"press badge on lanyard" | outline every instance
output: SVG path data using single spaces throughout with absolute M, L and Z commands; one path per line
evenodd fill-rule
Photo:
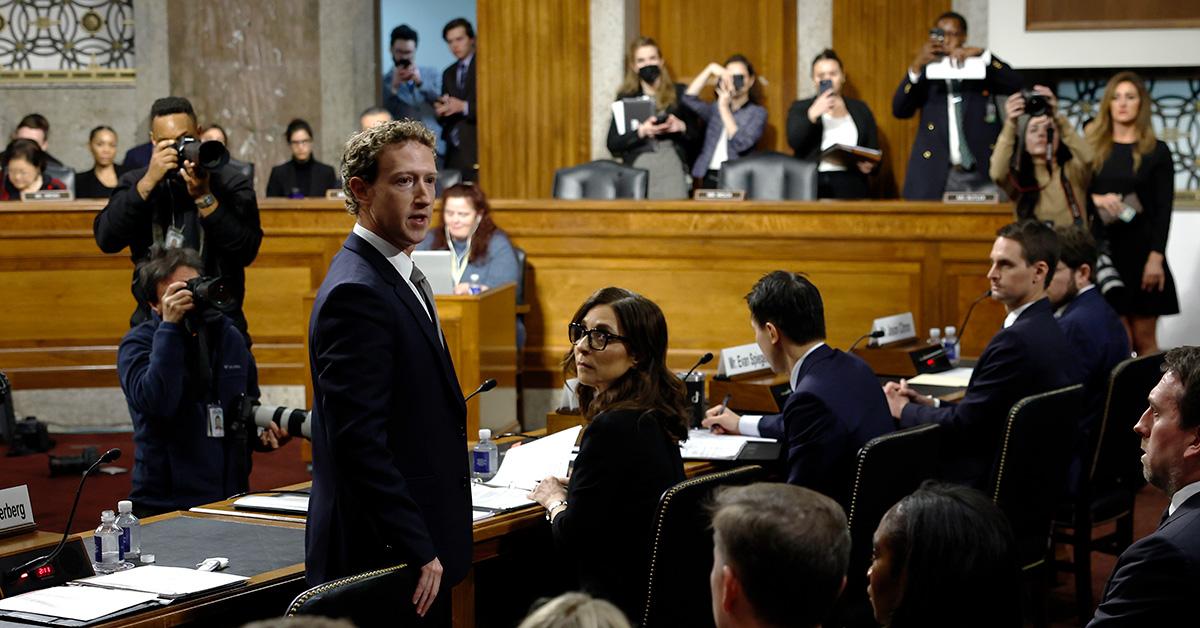
M 172 225 L 168 230 L 164 240 L 164 246 L 168 249 L 172 249 L 181 248 L 184 244 L 183 228 Z
M 207 409 L 208 422 L 207 425 L 207 436 L 214 438 L 224 438 L 224 419 L 222 407 L 218 404 L 208 404 Z

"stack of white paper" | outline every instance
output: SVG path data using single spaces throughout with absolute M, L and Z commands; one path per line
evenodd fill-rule
M 938 373 L 927 373 L 918 375 L 907 380 L 908 384 L 913 385 L 921 385 L 964 388 L 968 387 L 973 371 L 971 367 L 958 367 L 950 370 Z
M 494 511 L 503 511 L 522 507 L 534 504 L 533 500 L 527 498 L 529 491 L 522 488 L 514 488 L 491 486 L 479 483 L 472 483 L 472 508 Z
M 689 429 L 688 439 L 680 444 L 681 450 L 681 455 L 684 459 L 699 460 L 736 460 L 747 442 L 773 442 L 774 439 L 739 435 L 716 434 L 706 429 Z
M 243 576 L 176 567 L 149 565 L 114 573 L 83 579 L 76 582 L 82 585 L 151 593 L 161 597 L 176 598 L 243 583 L 249 578 Z
M 571 458 L 571 454 L 582 427 L 576 426 L 519 446 L 511 448 L 507 451 L 496 475 L 485 484 L 495 487 L 521 489 L 529 492 L 544 478 L 551 475 L 563 477 L 567 474 Z
M 157 600 L 158 596 L 149 592 L 111 590 L 95 587 L 63 585 L 22 594 L 0 600 L 0 610 L 9 613 L 24 613 L 87 622 L 140 605 Z

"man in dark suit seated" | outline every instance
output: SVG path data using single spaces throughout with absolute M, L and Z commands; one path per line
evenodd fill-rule
M 963 400 L 956 404 L 944 403 L 910 389 L 905 381 L 887 383 L 884 388 L 892 414 L 901 428 L 932 422 L 942 424 L 949 438 L 941 462 L 943 479 L 983 488 L 998 451 L 1007 415 L 1014 404 L 1024 397 L 1071 385 L 1081 381 L 1070 345 L 1054 318 L 1045 291 L 1057 266 L 1059 251 L 1057 237 L 1050 227 L 1033 220 L 1008 224 L 999 230 L 990 255 L 992 265 L 988 273 L 992 298 L 1002 303 L 1008 312 L 1002 329 L 990 341 L 976 364 Z
M 714 499 L 712 523 L 714 547 L 714 562 L 710 577 L 714 623 L 719 628 L 770 626 L 819 626 L 845 585 L 851 540 L 845 513 L 834 501 L 811 490 L 785 484 L 758 483 L 747 486 L 724 488 Z
M 1148 396 L 1148 406 L 1133 429 L 1142 439 L 1144 475 L 1149 482 L 1164 491 L 1171 501 L 1156 531 L 1133 544 L 1120 556 L 1089 628 L 1191 625 L 1196 616 L 1195 603 L 1200 597 L 1200 496 L 1200 393 L 1200 347 L 1180 347 L 1166 353 L 1163 377 Z
M 1068 482 L 1068 491 L 1073 495 L 1083 469 L 1082 460 L 1090 460 L 1091 453 L 1089 444 L 1101 420 L 1111 372 L 1121 361 L 1129 357 L 1131 351 L 1129 337 L 1119 317 L 1091 280 L 1097 264 L 1098 252 L 1094 239 L 1082 228 L 1073 224 L 1055 228 L 1060 242 L 1061 254 L 1056 271 L 1047 290 L 1047 295 L 1056 313 L 1060 326 L 1075 352 L 1085 387 L 1085 409 L 1081 415 Z
M 1003 104 L 997 104 L 997 95 L 1017 92 L 1023 84 L 1021 76 L 988 50 L 965 46 L 968 24 L 959 13 L 947 12 L 939 16 L 929 38 L 918 53 L 894 94 L 892 109 L 896 118 L 909 119 L 920 109 L 920 122 L 909 159 L 903 192 L 905 199 L 940 199 L 944 191 L 967 191 L 996 188 L 987 174 L 993 146 L 1003 123 Z M 947 57 L 959 63 L 973 57 L 981 57 L 987 73 L 983 79 L 963 80 L 929 79 L 926 75 L 928 65 Z
M 740 416 L 719 405 L 709 409 L 702 425 L 722 433 L 759 435 L 780 439 L 786 448 L 788 482 L 818 490 L 846 506 L 849 500 L 857 452 L 870 439 L 893 430 L 886 402 L 873 371 L 859 357 L 826 346 L 823 304 L 819 291 L 804 275 L 777 270 L 761 278 L 746 297 L 757 343 L 775 373 L 790 372 L 792 389 L 781 414 L 765 416 Z
M 437 176 L 434 135 L 417 121 L 405 120 L 384 123 L 356 134 L 348 141 L 341 167 L 348 211 L 357 218 L 352 232 L 334 259 L 314 301 L 309 332 L 314 404 L 312 418 L 313 480 L 306 535 L 306 579 L 310 585 L 405 562 L 412 570 L 416 591 L 397 591 L 398 599 L 380 600 L 394 623 L 408 625 L 398 615 L 416 613 L 435 625 L 450 625 L 449 599 L 451 588 L 465 576 L 472 562 L 471 499 L 466 440 L 466 408 L 442 332 L 430 284 L 408 255 L 429 231 Z

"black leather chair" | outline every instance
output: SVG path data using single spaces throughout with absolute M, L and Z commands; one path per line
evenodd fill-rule
M 401 564 L 339 579 L 313 587 L 299 594 L 291 603 L 285 613 L 286 617 L 305 615 L 347 619 L 360 628 L 371 626 L 414 626 L 419 625 L 407 599 L 397 601 L 397 591 L 410 591 L 415 584 L 416 573 L 405 564 Z
M 815 200 L 817 196 L 817 163 L 800 160 L 786 154 L 770 151 L 755 153 L 742 158 L 725 162 L 719 173 L 719 188 L 729 190 L 745 190 L 747 199 L 762 200 Z
M 684 626 L 699 628 L 713 625 L 709 576 L 712 566 L 713 545 L 708 504 L 714 491 L 721 486 L 750 484 L 765 475 L 762 467 L 750 465 L 688 479 L 666 490 L 660 499 L 653 521 L 653 540 L 646 595 L 641 624 L 642 628 Z
M 643 169 L 626 166 L 610 160 L 598 160 L 572 167 L 560 169 L 555 172 L 553 186 L 553 197 L 559 199 L 579 200 L 584 199 L 646 199 L 648 191 L 649 172 Z
M 876 437 L 863 446 L 857 457 L 857 467 L 848 514 L 849 526 L 852 542 L 846 587 L 835 611 L 840 620 L 835 623 L 847 626 L 876 626 L 866 591 L 866 571 L 871 561 L 874 532 L 887 511 L 904 497 L 917 490 L 924 481 L 936 477 L 942 429 L 938 424 L 925 424 Z
M 438 173 L 438 178 L 435 185 L 435 192 L 440 197 L 445 189 L 462 182 L 462 171 L 452 168 L 441 168 Z
M 1018 557 L 1030 602 L 1027 613 L 1036 625 L 1045 626 L 1051 571 L 1052 530 L 1054 515 L 1065 483 L 1072 453 L 1067 443 L 1072 443 L 1083 398 L 1082 384 L 1071 386 L 1027 397 L 1017 402 L 1010 411 L 1003 432 L 1001 446 L 989 483 L 993 500 L 1007 517 L 1013 529 Z
M 1110 376 L 1103 417 L 1088 448 L 1092 455 L 1074 502 L 1061 505 L 1055 520 L 1055 541 L 1072 546 L 1072 560 L 1055 563 L 1059 570 L 1074 572 L 1077 610 L 1082 626 L 1094 615 L 1091 552 L 1098 551 L 1117 556 L 1132 544 L 1135 496 L 1145 483 L 1141 462 L 1140 438 L 1131 428 L 1147 406 L 1147 395 L 1160 379 L 1164 353 L 1156 353 L 1127 360 L 1117 365 Z M 1098 538 L 1092 538 L 1093 527 L 1116 522 L 1114 530 Z

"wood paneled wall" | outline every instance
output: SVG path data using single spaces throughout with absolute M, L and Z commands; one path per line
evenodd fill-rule
M 684 2 L 669 0 L 640 0 L 640 32 L 658 41 L 673 78 L 677 81 L 687 83 L 709 62 L 721 63 L 734 52 L 744 54 L 754 64 L 757 75 L 766 81 L 761 87 L 768 114 L 768 126 L 758 148 L 791 153 L 786 137 L 786 114 L 797 93 L 796 33 L 797 29 L 796 3 L 792 1 L 770 0 L 695 0 Z
M 832 29 L 833 46 L 843 62 L 848 79 L 846 94 L 867 102 L 877 122 L 883 156 L 880 172 L 872 179 L 876 198 L 897 198 L 903 186 L 906 165 L 918 124 L 918 115 L 905 121 L 892 116 L 892 98 L 909 65 L 926 38 L 937 16 L 952 9 L 950 0 L 909 0 L 902 2 L 883 0 L 833 0 Z
M 257 0 L 251 3 L 235 0 L 209 0 L 205 2 L 173 2 L 168 5 L 169 19 L 171 94 L 189 97 L 202 125 L 217 123 L 227 131 L 230 153 L 234 158 L 256 164 L 256 191 L 263 195 L 271 167 L 291 158 L 282 134 L 292 118 L 302 118 L 317 126 L 321 119 L 322 88 L 320 68 L 320 45 L 314 34 L 319 21 L 318 0 Z M 323 160 L 337 164 L 337 157 L 323 155 Z
M 491 198 L 549 198 L 554 170 L 588 161 L 590 154 L 590 52 L 589 3 L 576 0 L 548 0 L 533 2 L 502 0 L 478 0 L 477 5 L 477 84 L 479 160 L 482 187 Z

